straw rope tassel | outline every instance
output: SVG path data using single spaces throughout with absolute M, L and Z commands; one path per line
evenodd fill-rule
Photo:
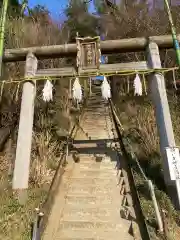
M 48 79 L 45 84 L 43 90 L 43 100 L 46 102 L 52 101 L 53 99 L 52 93 L 53 89 L 53 85 L 49 79 Z
M 142 84 L 139 76 L 136 72 L 136 75 L 134 81 L 134 85 L 133 83 L 134 87 L 134 95 L 142 96 Z

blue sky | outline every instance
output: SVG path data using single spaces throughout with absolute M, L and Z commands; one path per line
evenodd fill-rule
M 29 5 L 30 7 L 34 7 L 34 6 L 39 4 L 40 5 L 46 6 L 49 10 L 51 14 L 54 18 L 59 18 L 59 16 L 62 20 L 63 16 L 63 11 L 67 5 L 69 1 L 67 0 L 29 0 Z M 90 10 L 91 12 L 94 11 L 93 3 L 91 1 L 90 6 Z
M 44 5 L 48 8 L 51 13 L 51 14 L 54 18 L 63 17 L 63 9 L 65 8 L 69 1 L 67 0 L 29 0 L 29 4 L 31 8 L 32 7 L 38 4 L 40 5 Z M 94 10 L 93 1 L 91 1 L 90 6 L 90 12 L 93 12 Z M 173 4 L 177 4 L 180 0 L 171 0 Z M 163 0 L 156 0 L 158 4 L 160 2 L 162 3 Z M 149 0 L 149 3 L 152 3 L 152 0 Z M 20 1 L 22 0 L 18 0 Z M 118 0 L 120 1 L 122 0 Z

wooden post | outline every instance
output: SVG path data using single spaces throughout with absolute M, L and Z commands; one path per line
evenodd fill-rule
M 154 187 L 151 180 L 146 181 L 148 182 L 148 184 L 150 192 L 151 198 L 153 203 L 156 216 L 157 224 L 158 224 L 158 228 L 159 232 L 161 232 L 162 234 L 163 230 L 163 224 L 159 208 L 155 194 Z
M 89 96 L 93 95 L 92 94 L 92 81 L 90 76 L 89 78 Z
M 170 175 L 169 167 L 166 152 L 166 147 L 174 147 L 176 146 L 174 136 L 171 118 L 168 101 L 166 92 L 165 81 L 164 76 L 160 73 L 153 73 L 150 78 L 149 81 L 149 86 L 151 93 L 151 97 L 155 108 L 155 112 L 158 131 L 160 138 L 160 147 L 164 172 L 164 180 L 167 186 L 168 191 L 171 198 L 176 207 L 179 208 L 180 205 L 178 193 L 178 187 L 176 186 L 176 182 L 171 180 Z M 147 54 L 148 54 L 147 58 L 149 67 L 152 68 L 160 69 L 162 67 L 159 52 L 158 45 L 154 42 L 150 42 L 147 49 Z
M 119 76 L 111 76 L 110 79 L 110 83 L 111 89 L 112 99 L 115 99 L 118 93 L 117 88 L 117 84 Z
M 70 78 L 69 83 L 69 98 L 71 101 L 72 97 L 72 78 Z
M 18 191 L 19 203 L 24 204 L 27 198 L 26 188 L 28 190 L 29 171 L 30 163 L 31 149 L 32 135 L 33 126 L 34 108 L 34 100 L 36 92 L 35 83 L 31 81 L 24 82 L 22 95 L 21 108 L 19 126 L 17 145 L 16 152 L 15 165 L 13 177 L 13 189 Z M 36 74 L 37 68 L 37 59 L 32 53 L 28 53 L 26 60 L 25 73 L 25 77 L 32 77 Z

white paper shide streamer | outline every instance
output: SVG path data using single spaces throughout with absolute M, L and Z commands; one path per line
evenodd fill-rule
M 101 86 L 102 97 L 107 100 L 107 99 L 111 98 L 111 89 L 106 77 L 104 75 L 104 79 L 103 82 Z
M 134 80 L 134 95 L 142 96 L 142 84 L 140 78 L 138 74 L 136 74 L 136 76 Z
M 43 91 L 43 100 L 46 102 L 52 101 L 53 99 L 53 93 L 52 95 L 53 87 L 53 83 L 52 85 L 51 81 L 47 80 L 44 86 Z
M 81 102 L 82 100 L 82 90 L 81 86 L 79 82 L 79 80 L 77 77 L 74 82 L 72 90 L 73 90 L 73 100 L 74 98 L 77 102 Z

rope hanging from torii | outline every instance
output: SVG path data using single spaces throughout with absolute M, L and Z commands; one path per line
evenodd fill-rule
M 75 78 L 75 80 L 72 87 L 73 99 L 77 101 L 77 103 L 79 103 L 81 102 L 83 97 L 82 88 L 79 81 L 79 78 Z M 49 81 L 51 80 L 47 80 L 44 85 L 44 87 L 42 91 L 42 97 L 45 102 L 48 102 L 53 100 L 53 92 L 52 94 L 53 88 L 53 84 Z M 104 76 L 103 82 L 101 86 L 102 97 L 107 100 L 110 98 L 111 98 L 111 89 L 106 77 Z
M 135 76 L 133 84 L 134 93 L 134 97 L 136 95 L 138 96 L 142 96 L 143 92 L 143 87 L 144 85 L 144 90 L 146 96 L 147 94 L 147 90 L 146 85 L 145 76 L 143 76 L 143 84 L 142 86 L 142 82 L 139 74 L 137 73 Z M 83 97 L 83 93 L 81 85 L 78 77 L 76 77 L 73 84 L 72 89 L 69 90 L 72 91 L 72 95 L 73 99 L 79 103 L 82 101 Z M 44 87 L 42 91 L 42 97 L 45 102 L 48 102 L 53 100 L 53 85 L 51 81 L 51 79 L 47 79 L 44 85 Z M 101 85 L 101 89 L 102 97 L 103 99 L 107 100 L 111 98 L 111 88 L 106 76 L 103 76 L 103 81 Z M 175 78 L 175 74 L 173 71 L 173 84 L 176 90 L 177 90 Z M 1 94 L 0 94 L 2 97 L 3 86 L 1 89 Z M 129 81 L 128 84 L 129 86 Z
M 72 94 L 73 99 L 79 103 L 82 101 L 83 97 L 83 93 L 81 85 L 78 77 L 76 77 L 73 84 L 72 89 L 70 89 L 70 91 L 72 90 L 73 96 Z M 42 91 L 42 97 L 45 102 L 48 102 L 53 100 L 53 85 L 50 80 L 47 80 Z M 111 98 L 111 88 L 106 76 L 103 76 L 103 81 L 101 85 L 101 89 L 102 97 L 103 99 L 107 100 Z M 134 95 L 142 96 L 143 89 L 140 77 L 138 74 L 136 74 L 133 85 L 134 91 Z M 145 94 L 147 94 L 146 92 L 146 88 L 145 83 L 144 81 Z
M 143 87 L 145 95 L 147 95 L 147 91 L 146 82 L 145 77 L 146 79 L 146 74 L 137 71 L 137 72 L 133 74 L 136 74 L 133 82 L 134 94 L 135 95 L 141 96 L 143 93 Z M 20 84 L 22 84 L 26 81 L 33 81 L 37 83 L 39 81 L 43 81 L 43 79 L 41 78 L 22 78 L 24 79 L 16 80 L 2 80 L 0 84 L 0 102 L 4 91 L 4 88 L 6 84 L 17 84 L 16 97 L 17 99 L 19 91 L 20 87 Z M 53 86 L 52 81 L 55 80 L 61 80 L 55 77 L 50 77 L 48 76 L 44 79 L 46 79 L 43 90 L 42 91 L 42 99 L 46 102 L 52 101 L 53 99 Z M 83 95 L 82 86 L 81 88 L 80 82 L 78 85 L 79 79 L 78 77 L 73 77 L 77 80 L 75 80 L 73 85 L 70 90 L 73 94 L 73 96 L 72 96 L 74 100 L 77 99 L 79 103 L 80 102 L 82 101 Z M 105 99 L 111 98 L 110 94 L 111 90 L 110 86 L 107 80 L 107 76 L 103 76 L 103 82 L 101 88 L 102 93 L 102 97 Z M 176 85 L 176 71 L 174 70 L 178 70 L 177 67 L 173 67 L 175 68 L 169 68 L 167 72 L 172 72 L 172 83 L 176 91 L 178 88 Z M 130 92 L 130 83 L 129 78 L 132 74 L 126 74 L 124 75 L 119 75 L 122 76 L 126 76 L 128 77 L 127 82 L 128 95 Z M 166 72 L 162 71 L 162 74 L 165 74 Z M 106 98 L 105 92 L 107 93 L 107 97 Z M 70 82 L 72 79 L 71 77 Z M 84 76 L 81 77 L 84 78 Z M 142 77 L 142 82 L 141 80 Z M 143 80 L 143 85 L 142 83 Z

